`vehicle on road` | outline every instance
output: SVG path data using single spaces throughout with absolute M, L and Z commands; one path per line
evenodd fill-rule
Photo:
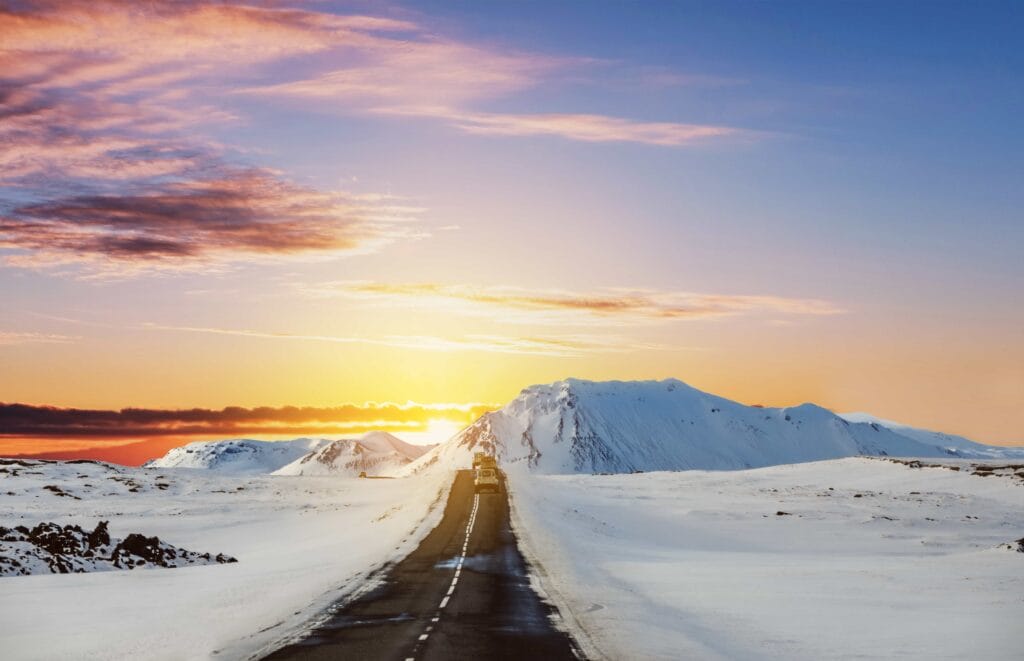
M 474 470 L 486 467 L 496 468 L 497 465 L 495 457 L 485 452 L 475 452 L 472 467 Z
M 495 467 L 482 467 L 475 470 L 474 483 L 474 489 L 475 493 L 488 492 L 496 493 L 500 492 L 500 483 L 498 475 L 498 469 Z

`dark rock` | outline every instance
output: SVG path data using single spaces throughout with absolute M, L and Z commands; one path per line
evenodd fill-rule
M 110 538 L 108 530 L 108 521 L 100 521 L 97 525 L 93 532 L 89 534 L 88 539 L 89 546 L 93 548 L 101 546 L 106 546 L 110 544 Z
M 30 529 L 24 526 L 13 528 L 0 527 L 0 576 L 26 575 L 35 571 L 42 565 L 51 573 L 79 573 L 113 568 L 132 569 L 143 567 L 175 567 L 192 564 L 232 563 L 237 561 L 234 557 L 218 553 L 215 558 L 208 553 L 200 554 L 166 544 L 156 536 L 150 537 L 136 533 L 130 534 L 121 541 L 110 537 L 107 521 L 100 521 L 90 533 L 76 525 L 61 526 L 51 522 L 43 522 Z M 34 560 L 27 568 L 24 561 L 29 559 Z M 27 541 L 31 546 L 27 552 L 24 545 Z M 5 543 L 15 542 L 18 546 L 9 546 Z

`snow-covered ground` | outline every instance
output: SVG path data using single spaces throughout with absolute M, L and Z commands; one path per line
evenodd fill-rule
M 526 552 L 542 569 L 541 586 L 562 608 L 567 620 L 586 631 L 586 646 L 610 659 L 851 659 L 860 658 L 961 659 L 1020 659 L 1024 644 L 1024 555 L 1004 545 L 1024 536 L 1024 484 L 1012 477 L 982 477 L 940 468 L 916 469 L 883 460 L 853 458 L 734 472 L 687 472 L 622 475 L 539 475 L 511 469 L 510 478 L 517 533 Z
M 0 657 L 7 659 L 207 659 L 219 650 L 226 658 L 243 658 L 288 635 L 341 595 L 365 585 L 367 574 L 387 561 L 407 555 L 441 515 L 449 482 L 441 473 L 400 480 L 329 477 L 241 476 L 203 470 L 131 469 L 92 463 L 26 462 L 30 465 L 5 464 L 0 475 L 0 526 L 34 525 L 47 520 L 91 529 L 101 520 L 108 520 L 113 537 L 136 531 L 185 548 L 223 552 L 239 559 L 235 564 L 79 574 L 57 574 L 0 578 Z M 44 488 L 56 484 L 65 496 Z

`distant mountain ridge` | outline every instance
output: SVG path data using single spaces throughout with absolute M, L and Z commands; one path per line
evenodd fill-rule
M 417 459 L 435 446 L 419 446 L 406 443 L 386 432 L 370 432 L 357 439 L 344 439 L 328 442 L 274 472 L 275 475 L 335 475 L 340 474 L 357 476 L 364 472 L 369 476 L 377 476 L 388 475 Z
M 287 441 L 264 441 L 249 439 L 233 439 L 195 442 L 169 450 L 164 456 L 145 463 L 144 467 L 208 469 L 237 474 L 259 474 L 273 472 L 329 442 L 325 439 L 311 438 L 301 438 Z
M 882 426 L 896 433 L 924 443 L 952 450 L 959 454 L 970 457 L 1013 458 L 1024 457 L 1024 448 L 1016 448 L 985 445 L 957 435 L 916 428 L 896 422 L 879 418 L 870 414 L 859 412 L 854 413 L 841 413 L 837 415 L 846 420 L 852 422 L 871 424 Z
M 862 455 L 932 457 L 965 457 L 1024 456 L 1024 452 L 982 445 L 940 434 L 892 429 L 877 422 L 851 422 L 813 403 L 787 408 L 767 408 L 748 406 L 701 391 L 673 378 L 662 381 L 600 382 L 569 379 L 551 384 L 531 386 L 501 410 L 485 414 L 467 428 L 399 472 L 408 475 L 434 466 L 457 468 L 469 466 L 473 451 L 492 452 L 504 466 L 522 466 L 539 473 L 621 473 L 640 471 L 701 469 L 718 470 L 751 468 Z
M 333 440 L 320 438 L 303 438 L 285 441 L 265 441 L 242 439 L 192 443 L 171 450 L 164 456 L 146 463 L 146 467 L 163 468 L 195 468 L 242 475 L 267 474 L 290 475 L 339 475 L 358 476 L 361 471 L 369 475 L 387 475 L 415 460 L 433 447 L 408 444 L 387 432 L 370 432 L 360 437 Z

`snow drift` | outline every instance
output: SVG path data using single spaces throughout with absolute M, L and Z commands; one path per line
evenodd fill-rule
M 948 443 L 946 435 L 908 435 L 875 423 L 850 422 L 813 403 L 784 409 L 748 406 L 697 390 L 678 380 L 623 382 L 594 382 L 572 379 L 528 388 L 502 410 L 485 414 L 470 426 L 402 471 L 408 475 L 436 465 L 448 469 L 469 467 L 473 451 L 492 452 L 505 467 L 521 465 L 536 473 L 627 473 L 637 471 L 701 469 L 743 469 L 865 455 L 931 457 L 991 457 L 994 448 L 971 443 Z

